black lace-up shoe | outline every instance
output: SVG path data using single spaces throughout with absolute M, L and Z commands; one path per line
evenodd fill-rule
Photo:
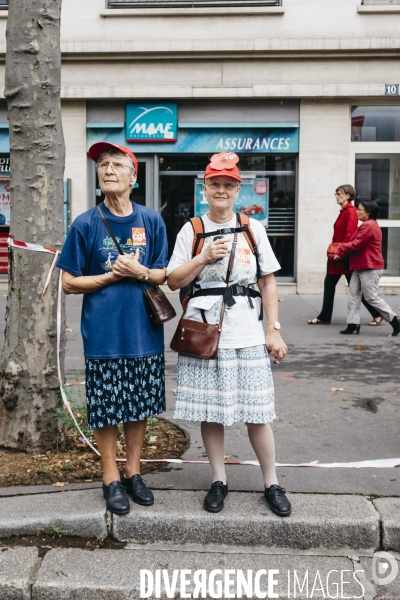
M 224 505 L 224 500 L 228 493 L 228 485 L 224 485 L 221 481 L 217 481 L 211 484 L 210 489 L 207 494 L 204 501 L 204 508 L 209 512 L 215 513 L 219 512 L 223 509 Z
M 107 509 L 116 514 L 120 515 L 124 515 L 129 513 L 130 508 L 128 499 L 125 493 L 126 489 L 121 483 L 120 481 L 114 481 L 107 485 L 103 484 L 102 488 L 104 497 L 106 501 Z
M 152 492 L 146 485 L 144 481 L 140 475 L 135 475 L 129 478 L 122 476 L 122 482 L 126 489 L 126 490 L 130 495 L 135 503 L 144 506 L 149 506 L 154 504 L 154 497 Z
M 264 495 L 267 502 L 273 512 L 279 516 L 284 517 L 291 515 L 291 505 L 289 501 L 285 495 L 286 490 L 278 485 L 274 484 L 269 487 L 270 488 L 265 488 Z

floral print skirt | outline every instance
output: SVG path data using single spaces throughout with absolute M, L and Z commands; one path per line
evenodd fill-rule
M 179 419 L 220 423 L 227 426 L 240 422 L 261 424 L 273 421 L 276 417 L 274 407 L 274 389 L 269 357 L 265 345 L 261 345 L 240 349 L 219 349 L 217 359 L 204 359 L 188 357 L 180 354 L 178 360 L 178 382 L 176 404 L 174 418 Z
M 166 410 L 165 397 L 164 354 L 137 358 L 97 359 L 85 359 L 86 381 L 86 392 L 88 419 L 88 428 L 100 428 L 125 422 L 143 420 L 148 417 L 158 415 Z

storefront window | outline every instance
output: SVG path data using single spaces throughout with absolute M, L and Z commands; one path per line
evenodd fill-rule
M 276 275 L 280 278 L 292 279 L 294 275 L 296 185 L 296 172 L 297 156 L 292 154 L 258 154 L 254 155 L 239 154 L 243 182 L 241 195 L 238 200 L 238 210 L 262 222 L 266 227 L 268 236 L 273 249 L 282 268 Z M 166 224 L 170 256 L 172 253 L 177 234 L 183 225 L 192 217 L 197 215 L 199 208 L 196 196 L 201 188 L 204 170 L 209 160 L 209 155 L 177 155 L 167 154 L 159 156 L 160 205 L 162 216 Z M 251 190 L 256 190 L 253 195 L 248 195 Z
M 380 209 L 379 218 L 383 234 L 382 249 L 385 264 L 384 275 L 398 277 L 400 273 L 400 228 L 397 223 L 400 219 L 400 154 L 356 154 L 356 160 L 355 181 L 357 193 L 356 204 L 367 199 L 375 200 L 378 204 Z M 387 226 L 384 222 L 388 221 Z
M 356 154 L 356 176 L 355 180 L 358 202 L 364 199 L 373 199 L 378 203 L 380 210 L 379 219 L 387 219 L 400 220 L 400 154 Z
M 400 277 L 400 227 L 382 227 L 382 249 L 385 265 L 384 272 L 383 274 L 387 276 Z
M 400 141 L 400 106 L 352 106 L 351 137 L 351 142 L 381 142 Z

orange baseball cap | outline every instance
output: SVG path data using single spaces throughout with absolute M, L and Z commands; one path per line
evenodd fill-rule
M 206 179 L 223 175 L 231 177 L 241 182 L 242 180 L 237 164 L 240 158 L 233 152 L 223 152 L 221 153 L 215 154 L 211 157 L 210 164 L 206 168 L 204 178 Z
M 131 158 L 136 174 L 138 173 L 138 161 L 136 157 L 130 149 L 121 145 L 113 143 L 107 142 L 97 142 L 90 147 L 88 151 L 88 156 L 96 163 L 101 153 L 105 152 L 110 149 L 114 148 L 125 154 Z

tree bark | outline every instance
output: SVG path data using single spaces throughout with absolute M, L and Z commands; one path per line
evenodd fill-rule
M 5 98 L 7 98 L 10 127 L 11 223 L 10 235 L 15 239 L 60 249 L 64 241 L 63 214 L 63 179 L 65 152 L 60 108 L 61 56 L 60 45 L 60 24 L 61 0 L 11 0 L 9 8 L 7 31 L 6 74 Z M 56 269 L 46 295 L 42 300 L 41 295 L 53 255 L 12 248 L 9 252 L 9 283 L 7 303 L 5 343 L 0 362 L 0 446 L 32 452 L 47 450 L 55 445 L 58 434 L 56 408 L 60 405 L 56 361 L 56 318 L 58 282 Z M 63 322 L 62 331 L 64 339 L 65 326 Z

